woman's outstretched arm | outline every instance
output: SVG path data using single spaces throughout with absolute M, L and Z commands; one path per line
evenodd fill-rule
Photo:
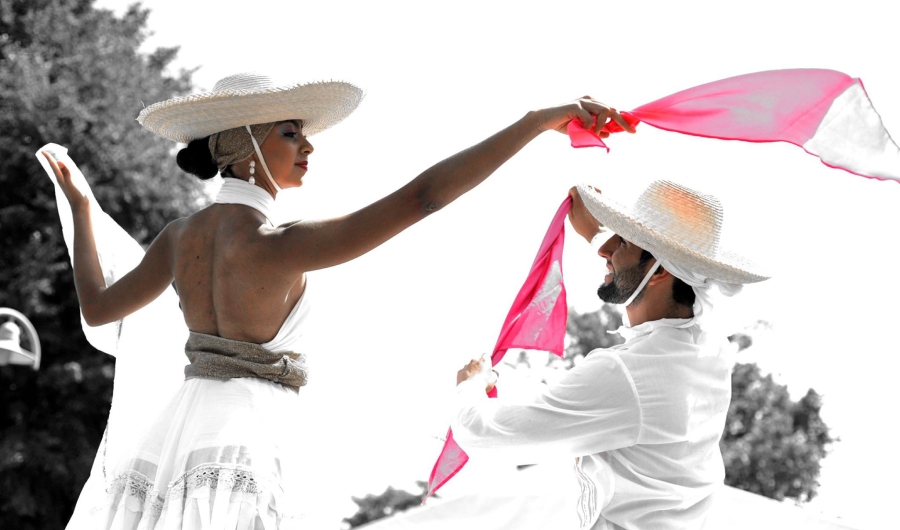
M 99 260 L 93 231 L 89 198 L 73 183 L 69 169 L 44 150 L 42 153 L 48 161 L 72 209 L 74 228 L 74 243 L 73 254 L 75 287 L 86 323 L 93 327 L 118 320 L 145 306 L 159 296 L 173 281 L 171 253 L 172 224 L 166 227 L 152 243 L 138 266 L 112 285 L 107 287 Z
M 280 266 L 288 266 L 295 274 L 328 267 L 349 261 L 375 248 L 413 224 L 442 208 L 479 184 L 538 135 L 547 130 L 564 131 L 569 121 L 576 118 L 585 123 L 595 123 L 594 130 L 598 132 L 609 119 L 614 120 L 631 133 L 634 129 L 614 110 L 590 98 L 586 97 L 570 104 L 531 112 L 513 124 L 483 141 L 436 164 L 393 193 L 370 205 L 346 216 L 322 221 L 298 223 L 274 229 L 261 243 L 267 247 L 262 255 L 279 257 Z

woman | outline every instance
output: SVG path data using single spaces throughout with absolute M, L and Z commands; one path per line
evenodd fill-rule
M 314 150 L 308 137 L 341 121 L 356 108 L 363 94 L 351 84 L 331 82 L 277 87 L 261 76 L 237 75 L 220 80 L 211 93 L 172 99 L 146 108 L 138 119 L 147 129 L 168 139 L 190 143 L 177 156 L 179 167 L 205 180 L 220 172 L 226 179 L 214 204 L 190 216 L 170 223 L 153 242 L 135 268 L 107 287 L 92 224 L 90 192 L 72 178 L 76 171 L 43 152 L 72 210 L 74 225 L 73 261 L 76 287 L 85 320 L 90 327 L 118 321 L 155 300 L 173 281 L 190 335 L 185 350 L 190 362 L 180 391 L 124 457 L 104 464 L 105 498 L 81 498 L 94 528 L 277 528 L 287 526 L 288 500 L 284 498 L 281 459 L 290 448 L 279 413 L 306 381 L 305 365 L 295 346 L 309 307 L 305 273 L 343 263 L 366 253 L 473 188 L 542 131 L 563 131 L 571 119 L 593 124 L 596 132 L 610 119 L 633 131 L 616 111 L 587 97 L 566 105 L 534 111 L 488 139 L 437 164 L 391 194 L 349 215 L 327 220 L 279 224 L 273 221 L 273 204 L 280 190 L 301 186 Z

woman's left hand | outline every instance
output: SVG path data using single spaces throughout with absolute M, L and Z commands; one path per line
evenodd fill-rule
M 48 161 L 55 174 L 58 183 L 62 189 L 74 212 L 89 205 L 89 198 L 87 192 L 80 186 L 75 183 L 71 173 L 64 163 L 58 161 L 47 151 L 41 151 L 41 153 Z
M 467 380 L 477 376 L 483 377 L 486 384 L 485 392 L 490 392 L 496 383 L 499 375 L 492 368 L 490 356 L 486 355 L 481 358 L 472 360 L 457 373 L 457 385 Z

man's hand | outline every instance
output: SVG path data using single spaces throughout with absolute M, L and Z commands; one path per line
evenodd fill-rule
M 485 381 L 486 386 L 485 391 L 490 392 L 496 383 L 498 376 L 497 372 L 492 369 L 490 355 L 486 355 L 481 358 L 472 360 L 457 373 L 457 385 L 465 381 L 474 377 L 482 377 Z
M 601 224 L 590 213 L 587 209 L 576 187 L 571 187 L 569 194 L 573 201 L 568 216 L 570 222 L 577 233 L 583 237 L 589 242 L 600 232 Z

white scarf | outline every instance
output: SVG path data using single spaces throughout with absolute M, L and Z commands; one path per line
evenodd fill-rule
M 743 289 L 743 284 L 729 283 L 712 279 L 701 275 L 664 259 L 656 258 L 656 262 L 647 273 L 637 288 L 623 305 L 629 306 L 646 285 L 654 272 L 661 266 L 671 274 L 684 282 L 692 288 L 695 294 L 695 301 L 693 305 L 693 318 L 682 324 L 674 327 L 688 327 L 702 323 L 703 317 L 711 314 L 715 305 L 711 290 L 713 286 L 717 287 L 723 296 L 730 297 L 739 293 Z M 615 331 L 625 336 L 622 330 L 631 328 L 626 311 L 623 315 L 624 326 Z
M 744 285 L 735 283 L 729 283 L 705 277 L 667 260 L 661 259 L 662 266 L 674 276 L 692 287 L 695 294 L 695 301 L 693 305 L 694 318 L 699 324 L 699 316 L 711 314 L 715 305 L 711 290 L 714 285 L 723 296 L 730 297 L 740 293 Z

